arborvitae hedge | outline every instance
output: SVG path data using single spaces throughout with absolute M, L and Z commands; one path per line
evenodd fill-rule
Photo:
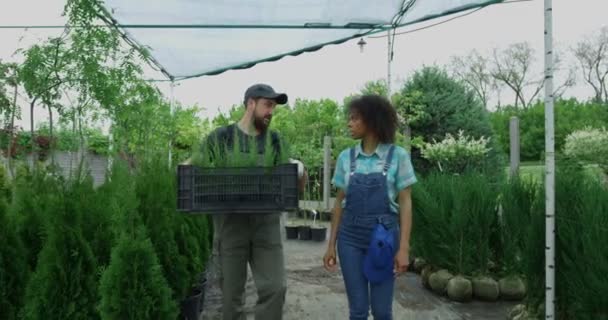
M 36 269 L 27 287 L 26 302 L 23 312 L 24 319 L 32 320 L 45 319 L 88 319 L 99 319 L 98 313 L 95 306 L 98 300 L 97 287 L 98 271 L 94 255 L 82 231 L 82 219 L 80 197 L 84 188 L 79 181 L 67 183 L 59 179 L 55 179 L 55 184 L 61 187 L 57 195 L 48 200 L 49 235 L 40 254 Z
M 176 206 L 175 171 L 169 168 L 166 162 L 159 159 L 143 162 L 138 170 L 136 178 L 136 193 L 139 204 L 138 210 L 154 247 L 165 276 L 173 291 L 173 295 L 176 300 L 183 299 L 191 285 L 190 278 L 184 258 L 180 253 L 176 239 Z
M 10 189 L 5 178 L 4 169 L 0 166 L 0 319 L 9 320 L 17 319 L 18 313 L 22 306 L 25 291 L 24 288 L 26 284 L 28 273 L 28 267 L 23 244 L 16 231 L 14 223 L 7 213 L 7 201 L 10 201 Z
M 101 302 L 99 308 L 102 320 L 120 320 L 124 319 L 139 320 L 155 319 L 162 320 L 173 320 L 177 318 L 177 305 L 171 298 L 172 292 L 163 274 L 150 239 L 146 236 L 143 227 L 134 235 L 124 234 L 120 239 L 117 246 L 113 249 L 111 262 L 101 278 L 100 286 Z

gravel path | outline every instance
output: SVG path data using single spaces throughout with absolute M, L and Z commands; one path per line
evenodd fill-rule
M 284 247 L 286 255 L 287 281 L 288 287 L 287 298 L 284 314 L 284 320 L 335 320 L 348 319 L 348 309 L 341 272 L 332 273 L 326 272 L 320 264 L 327 244 L 307 241 L 291 240 L 285 240 Z M 494 303 L 473 302 L 465 304 L 456 303 L 435 295 L 423 288 L 419 275 L 408 273 L 397 280 L 393 305 L 394 319 L 415 320 L 504 320 L 513 303 L 502 302 Z M 221 319 L 220 315 L 221 295 L 213 269 L 214 263 L 212 263 L 210 279 L 205 301 L 205 309 L 202 319 L 207 320 Z M 248 320 L 253 319 L 253 313 L 257 297 L 252 279 L 250 274 L 246 287 L 246 302 L 245 309 L 248 315 Z

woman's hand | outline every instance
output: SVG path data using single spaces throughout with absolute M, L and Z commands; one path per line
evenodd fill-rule
M 329 246 L 323 258 L 323 260 L 324 266 L 327 271 L 334 272 L 337 270 L 336 257 L 336 252 L 335 247 L 331 246 Z
M 397 276 L 404 274 L 407 270 L 409 265 L 409 250 L 407 249 L 399 249 L 395 257 L 395 262 L 394 271 Z

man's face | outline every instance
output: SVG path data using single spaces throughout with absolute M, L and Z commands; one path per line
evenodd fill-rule
M 268 99 L 262 98 L 257 99 L 252 99 L 249 103 L 253 104 L 254 112 L 254 124 L 256 128 L 261 132 L 265 132 L 269 126 L 271 122 L 272 118 L 272 114 L 277 104 L 275 101 Z

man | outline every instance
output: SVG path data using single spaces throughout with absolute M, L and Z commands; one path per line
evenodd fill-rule
M 214 215 L 214 245 L 217 249 L 221 271 L 220 281 L 223 297 L 223 320 L 246 320 L 243 309 L 245 287 L 247 276 L 247 265 L 250 265 L 259 297 L 255 311 L 255 320 L 281 320 L 286 292 L 286 285 L 280 214 L 246 214 L 233 213 L 225 215 Z M 269 132 L 268 128 L 271 122 L 273 112 L 278 104 L 285 104 L 288 99 L 286 94 L 278 93 L 270 86 L 263 84 L 256 84 L 247 89 L 244 96 L 245 113 L 239 122 L 214 130 L 207 139 L 207 143 L 215 150 L 214 144 L 218 144 L 223 152 L 228 152 L 234 148 L 235 136 L 237 141 L 244 142 L 254 139 L 258 154 L 264 154 L 267 134 L 271 135 L 271 145 L 276 155 L 282 151 L 278 132 Z M 301 162 L 297 162 L 299 167 L 299 188 L 303 189 L 306 175 Z M 240 152 L 249 152 L 247 143 L 240 143 Z

